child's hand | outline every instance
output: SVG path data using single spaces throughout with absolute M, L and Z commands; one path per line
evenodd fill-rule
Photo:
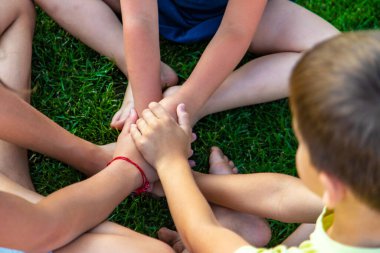
M 137 117 L 137 113 L 133 108 L 129 117 L 125 123 L 123 129 L 118 138 L 114 154 L 114 157 L 121 156 L 127 157 L 139 165 L 144 171 L 150 183 L 152 183 L 158 180 L 157 174 L 153 168 L 148 164 L 137 149 L 133 140 L 130 134 L 130 125 L 136 123 Z
M 180 104 L 177 108 L 178 124 L 160 104 L 156 103 L 150 103 L 149 108 L 143 111 L 142 116 L 137 122 L 137 124 L 131 126 L 131 135 L 137 147 L 149 163 L 157 169 L 160 163 L 166 159 L 166 161 L 178 158 L 182 158 L 187 159 L 191 151 L 191 145 L 192 133 L 189 120 L 189 116 L 185 109 L 185 104 Z

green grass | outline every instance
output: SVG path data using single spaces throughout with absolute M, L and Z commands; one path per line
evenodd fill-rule
M 39 11 L 34 43 L 33 68 L 33 83 L 35 91 L 32 98 L 32 105 L 72 133 L 97 144 L 104 144 L 116 141 L 118 132 L 109 128 L 109 121 L 121 104 L 127 81 L 123 75 L 112 62 L 94 52 L 59 28 L 51 19 Z M 196 170 L 206 171 L 209 148 L 213 145 L 218 145 L 233 159 L 242 173 L 269 171 L 285 173 L 295 175 L 294 156 L 297 144 L 291 129 L 291 120 L 287 99 L 281 101 L 233 110 L 209 116 L 199 122 L 194 129 L 199 138 L 194 147 L 197 164 Z M 314 11 L 343 31 L 370 29 L 379 28 L 380 4 L 379 0 L 365 0 L 357 1 L 343 0 L 331 1 L 299 0 L 300 4 Z M 162 226 L 174 227 L 164 199 L 158 200 L 143 196 L 134 198 L 130 197 L 117 207 L 109 218 L 114 221 L 143 233 L 155 236 L 156 230 Z M 35 153 L 29 153 L 33 180 L 38 191 L 45 195 L 74 182 L 81 180 L 83 176 L 71 168 L 54 160 Z M 163 60 L 175 69 L 183 81 L 188 77 L 204 48 L 204 44 L 178 45 L 163 40 L 161 49 Z M 270 222 L 274 232 L 271 244 L 275 244 L 281 241 L 295 228 L 294 224 L 287 225 L 276 222 Z

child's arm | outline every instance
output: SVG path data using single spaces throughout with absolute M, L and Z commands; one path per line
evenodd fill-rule
M 241 60 L 247 51 L 256 31 L 267 2 L 267 0 L 229 0 L 228 4 L 221 24 L 217 32 L 207 47 L 189 78 L 185 83 L 178 93 L 173 96 L 164 99 L 161 103 L 174 117 L 176 108 L 179 103 L 185 103 L 191 118 L 193 118 L 197 111 L 202 108 L 206 101 L 234 69 Z
M 69 164 L 88 175 L 94 174 L 105 167 L 107 162 L 112 158 L 112 154 L 107 153 L 99 147 L 72 134 L 61 127 L 37 110 L 14 94 L 15 93 L 6 88 L 0 82 L 0 139 L 13 143 L 21 147 L 45 154 L 49 156 Z
M 191 132 L 189 117 L 184 111 L 183 104 L 178 107 L 179 126 L 169 114 L 158 103 L 153 103 L 148 107 L 152 110 L 145 110 L 137 123 L 138 128 L 132 124 L 131 133 L 136 144 L 148 162 L 152 164 L 156 168 L 165 191 L 171 213 L 177 228 L 190 252 L 216 252 L 221 253 L 226 252 L 230 253 L 244 245 L 249 245 L 246 241 L 233 232 L 220 226 L 214 216 L 208 203 L 199 190 L 195 182 L 190 168 L 188 164 L 187 158 L 190 146 Z
M 139 171 L 131 164 L 121 160 L 116 160 L 99 173 L 84 181 L 72 185 L 53 193 L 36 204 L 31 203 L 13 195 L 4 193 L 0 193 L 1 202 L 0 209 L 0 217 L 7 217 L 2 220 L 0 229 L 1 246 L 18 249 L 29 252 L 47 252 L 65 245 L 83 233 L 87 231 L 106 219 L 113 209 L 127 196 L 134 190 L 138 188 L 142 185 L 142 176 Z M 119 137 L 114 156 L 125 156 L 132 153 L 135 148 L 132 140 L 126 139 L 129 135 L 128 126 L 127 124 Z M 151 171 L 144 171 L 150 180 L 155 180 L 155 174 Z
M 126 54 L 126 60 L 129 82 L 132 86 L 133 94 L 135 103 L 135 107 L 139 115 L 147 106 L 151 101 L 160 101 L 162 97 L 162 90 L 160 82 L 160 57 L 159 42 L 158 19 L 158 9 L 156 0 L 150 1 L 139 1 L 121 0 L 122 15 L 123 21 L 124 43 L 124 47 Z
M 230 208 L 239 211 L 252 214 L 263 217 L 291 223 L 314 223 L 321 212 L 323 207 L 321 200 L 304 185 L 298 178 L 287 175 L 275 173 L 261 173 L 233 175 L 211 175 L 198 173 L 194 172 L 195 179 L 201 191 L 207 200 L 216 204 Z
M 134 167 L 122 162 L 115 162 L 96 175 L 82 182 L 69 186 L 50 195 L 36 204 L 33 204 L 16 196 L 4 193 L 0 194 L 1 201 L 0 212 L 2 219 L 0 230 L 1 245 L 4 247 L 18 249 L 29 252 L 47 252 L 65 245 L 83 233 L 105 220 L 114 208 L 127 196 L 134 190 L 140 186 L 142 182 L 139 172 Z

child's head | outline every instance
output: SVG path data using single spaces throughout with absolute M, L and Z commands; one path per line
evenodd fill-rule
M 313 188 L 311 180 L 318 180 L 314 177 L 322 174 L 331 176 L 336 179 L 349 189 L 361 202 L 380 212 L 380 53 L 380 32 L 372 31 L 343 34 L 319 45 L 305 55 L 296 67 L 291 78 L 290 99 L 295 126 L 300 142 L 299 152 L 306 154 L 301 163 L 309 163 L 315 170 L 302 175 L 302 164 L 297 164 L 301 176 L 312 189 L 321 194 L 320 186 Z

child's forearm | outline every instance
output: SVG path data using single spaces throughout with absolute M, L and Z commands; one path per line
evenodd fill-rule
M 241 246 L 249 244 L 231 231 L 224 228 L 219 225 L 208 203 L 199 190 L 194 180 L 186 158 L 182 159 L 173 159 L 157 168 L 167 199 L 172 216 L 178 230 L 187 248 L 192 252 L 232 252 Z M 226 238 L 226 240 L 221 239 Z
M 11 91 L 0 85 L 0 99 L 1 103 L 0 108 L 0 138 L 24 148 L 39 152 L 69 164 L 79 169 L 83 172 L 89 175 L 94 174 L 106 166 L 106 162 L 112 158 L 101 151 L 99 147 L 70 133 L 28 104 L 17 96 Z
M 124 161 L 114 161 L 113 163 L 93 177 L 79 183 L 72 185 L 54 193 L 39 202 L 38 205 L 41 209 L 50 210 L 50 214 L 56 222 L 57 231 L 52 231 L 58 234 L 62 244 L 57 246 L 64 245 L 75 238 L 82 233 L 92 228 L 96 225 L 105 220 L 115 207 L 134 190 L 141 186 L 142 182 L 141 176 L 139 172 L 134 166 L 129 164 Z
M 148 104 L 153 101 L 160 101 L 162 97 L 162 91 L 160 77 L 160 58 L 159 43 L 158 20 L 158 12 L 157 1 L 129 1 L 121 0 L 124 37 L 124 46 L 126 58 L 127 70 L 129 78 L 129 83 L 132 87 L 136 112 L 140 115 L 143 110 L 147 108 Z
M 258 173 L 245 175 L 211 175 L 195 173 L 195 179 L 204 196 L 209 201 L 219 205 L 243 212 L 250 213 L 263 217 L 278 220 L 283 222 L 310 223 L 315 222 L 323 207 L 320 199 L 304 186 L 301 181 L 297 178 L 286 175 L 274 173 Z
M 9 226 L 7 230 L 7 242 L 8 247 L 20 249 L 29 252 L 47 252 L 59 248 L 73 240 L 81 234 L 87 231 L 106 219 L 113 209 L 131 192 L 140 186 L 142 182 L 140 173 L 136 168 L 122 161 L 115 161 L 104 170 L 100 172 L 96 175 L 86 180 L 64 188 L 46 197 L 36 204 L 21 201 L 16 205 L 9 205 L 15 209 L 8 215 L 9 219 L 4 225 Z M 0 235 L 3 231 L 0 228 Z M 18 238 L 23 238 L 22 242 Z

